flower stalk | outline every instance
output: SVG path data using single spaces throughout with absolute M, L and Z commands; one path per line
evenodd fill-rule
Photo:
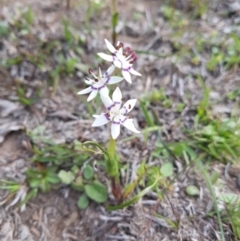
M 120 183 L 119 176 L 118 159 L 116 153 L 116 141 L 111 136 L 110 140 L 109 145 L 108 151 L 109 149 L 109 154 L 111 158 L 110 168 L 111 168 L 113 172 L 113 176 L 111 176 L 111 182 L 112 192 L 114 196 L 117 200 L 121 200 L 122 198 L 122 188 Z
M 116 4 L 116 0 L 112 0 L 112 42 L 114 46 L 116 43 L 117 35 L 116 31 L 116 27 L 118 23 L 118 14 Z
M 106 170 L 111 180 L 112 192 L 115 198 L 119 201 L 123 198 L 119 172 L 119 160 L 116 154 L 116 140 L 120 134 L 121 125 L 122 126 L 131 131 L 136 133 L 140 133 L 140 131 L 136 129 L 133 120 L 128 114 L 134 107 L 138 99 L 131 99 L 122 104 L 122 93 L 119 87 L 114 90 L 110 98 L 108 85 L 117 84 L 125 79 L 128 83 L 132 83 L 131 75 L 141 76 L 140 73 L 133 69 L 133 65 L 137 58 L 136 54 L 129 47 L 123 48 L 124 44 L 119 41 L 115 47 L 107 40 L 105 39 L 106 46 L 111 53 L 111 55 L 103 53 L 98 53 L 99 56 L 105 60 L 111 62 L 111 66 L 103 73 L 101 66 L 98 67 L 98 75 L 95 74 L 92 69 L 89 69 L 89 73 L 92 77 L 86 77 L 85 83 L 90 87 L 78 92 L 78 94 L 89 94 L 87 101 L 91 101 L 99 94 L 102 102 L 105 107 L 104 113 L 92 115 L 95 119 L 91 126 L 95 127 L 99 127 L 111 122 L 111 132 L 109 145 L 107 150 L 96 143 L 94 145 L 99 147 L 107 157 L 106 164 Z M 122 76 L 112 76 L 116 68 L 121 70 Z M 116 13 L 114 25 L 115 27 L 117 23 L 117 13 Z M 94 142 L 86 142 L 89 144 Z

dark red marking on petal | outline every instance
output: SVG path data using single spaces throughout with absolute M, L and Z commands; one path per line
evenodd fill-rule
M 107 113 L 104 115 L 107 119 L 108 120 L 110 121 L 110 115 L 111 114 Z
M 117 51 L 118 50 L 121 48 L 123 48 L 123 46 L 124 46 L 122 42 L 120 42 L 116 47 Z

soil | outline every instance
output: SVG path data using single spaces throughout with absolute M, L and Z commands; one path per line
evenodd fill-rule
M 0 179 L 14 180 L 24 185 L 26 177 L 26 170 L 32 165 L 29 161 L 32 155 L 31 142 L 27 134 L 40 126 L 45 126 L 45 137 L 59 144 L 71 143 L 75 140 L 92 140 L 105 143 L 109 138 L 106 126 L 99 128 L 91 128 L 92 120 L 87 108 L 85 96 L 79 97 L 76 93 L 84 87 L 83 81 L 92 62 L 97 67 L 96 53 L 106 50 L 104 39 L 111 39 L 111 1 L 104 2 L 99 9 L 97 3 L 102 1 L 71 1 L 69 8 L 66 1 L 49 0 L 33 1 L 35 0 L 9 1 L 4 0 L 0 9 L 0 19 L 10 23 L 12 37 L 0 37 L 0 59 L 7 59 L 11 57 L 36 55 L 45 49 L 38 46 L 38 38 L 43 42 L 59 42 L 41 69 L 26 61 L 5 68 L 0 66 Z M 184 162 L 176 159 L 174 169 L 175 173 L 182 173 L 174 181 L 162 200 L 153 192 L 149 192 L 144 198 L 127 208 L 115 211 L 107 211 L 105 206 L 93 203 L 85 210 L 81 210 L 77 207 L 78 193 L 65 186 L 47 193 L 41 193 L 27 203 L 25 211 L 21 212 L 17 205 L 8 206 L 11 200 L 1 203 L 8 196 L 4 190 L 0 194 L 0 241 L 70 241 L 75 240 L 84 241 L 131 240 L 146 241 L 203 240 L 220 240 L 219 226 L 216 217 L 211 217 L 206 214 L 214 208 L 211 195 L 196 167 L 186 167 Z M 216 32 L 218 36 L 229 30 L 239 14 L 236 8 L 232 9 L 233 2 L 210 1 L 207 13 L 200 17 L 196 17 L 192 23 L 186 21 L 182 38 L 174 41 L 172 37 L 173 30 L 161 11 L 164 1 L 151 0 L 131 1 L 122 0 L 117 2 L 117 8 L 119 12 L 118 39 L 139 52 L 135 69 L 142 73 L 142 77 L 133 77 L 131 88 L 125 83 L 121 83 L 121 88 L 124 92 L 124 98 L 140 98 L 152 90 L 165 89 L 166 95 L 173 100 L 171 107 L 152 105 L 162 130 L 164 142 L 185 140 L 184 129 L 192 128 L 198 104 L 203 95 L 197 76 L 201 74 L 210 93 L 210 98 L 213 103 L 212 108 L 213 118 L 224 118 L 230 115 L 233 108 L 239 103 L 239 98 L 234 101 L 222 100 L 228 91 L 236 90 L 240 85 L 239 68 L 227 70 L 220 67 L 216 73 L 208 72 L 204 64 L 209 57 L 209 52 L 206 48 L 206 56 L 199 54 L 200 63 L 194 65 L 188 54 L 178 61 L 174 54 L 177 49 L 177 45 L 186 46 L 196 51 L 193 33 L 200 34 L 203 38 L 207 38 Z M 149 165 L 161 166 L 162 159 L 152 158 L 150 154 L 159 138 L 158 132 L 150 133 L 146 143 L 143 135 L 125 141 L 132 134 L 126 131 L 122 133 L 118 143 L 118 149 L 124 163 L 129 163 L 129 173 L 124 172 L 122 183 L 135 179 L 137 167 L 144 158 Z M 56 66 L 56 54 L 59 48 L 63 48 L 67 56 L 74 54 L 65 46 L 62 19 L 67 20 L 75 28 L 83 43 L 72 43 L 80 47 L 79 67 L 72 75 L 62 74 L 57 88 L 49 84 L 48 72 Z M 17 32 L 13 20 L 28 5 L 34 14 L 34 23 L 30 33 L 26 34 Z M 226 165 L 216 161 L 211 164 L 211 172 L 218 171 L 225 192 L 239 193 L 235 179 L 239 176 L 235 173 L 227 178 L 224 176 Z M 21 102 L 17 93 L 17 87 L 19 83 L 26 91 L 27 98 L 34 99 L 34 103 L 27 107 Z M 139 129 L 144 128 L 146 123 L 138 105 L 131 114 Z M 192 12 L 191 1 L 173 1 L 173 7 L 186 13 Z M 196 185 L 200 191 L 200 195 L 196 197 L 187 196 L 185 190 L 188 185 Z M 224 232 L 226 240 L 233 240 L 232 231 L 230 224 L 224 224 Z M 182 111 L 176 112 L 173 107 L 180 102 L 184 102 L 185 106 Z M 93 8 L 88 19 L 88 7 L 90 2 Z M 40 99 L 36 90 L 41 87 Z M 228 7 L 230 15 L 223 14 Z M 108 179 L 103 175 L 104 182 L 109 183 Z M 172 220 L 176 227 L 167 221 Z M 109 201 L 114 201 L 110 194 Z

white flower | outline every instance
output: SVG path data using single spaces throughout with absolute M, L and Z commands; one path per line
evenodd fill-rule
M 104 125 L 109 122 L 112 122 L 111 127 L 111 134 L 113 139 L 115 139 L 119 136 L 120 132 L 120 125 L 122 125 L 128 129 L 136 133 L 141 133 L 135 127 L 133 123 L 133 119 L 126 116 L 124 115 L 130 112 L 132 110 L 136 103 L 136 99 L 132 99 L 127 101 L 121 108 L 122 100 L 121 102 L 122 96 L 120 89 L 117 87 L 115 91 L 113 92 L 112 99 L 108 96 L 101 96 L 102 101 L 106 108 L 107 108 L 108 112 L 100 115 L 94 115 L 95 119 L 96 118 L 92 125 L 94 127 L 100 126 Z
M 91 69 L 89 69 L 89 73 L 93 76 L 93 79 L 86 77 L 85 83 L 88 85 L 90 85 L 91 86 L 77 93 L 80 95 L 90 93 L 89 97 L 88 97 L 87 101 L 89 101 L 95 98 L 98 92 L 99 91 L 101 95 L 108 95 L 109 93 L 109 91 L 107 87 L 105 86 L 108 84 L 115 84 L 123 80 L 123 77 L 114 76 L 110 76 L 113 72 L 115 70 L 115 66 L 114 65 L 110 65 L 112 66 L 108 68 L 108 70 L 103 74 L 102 75 L 101 66 L 99 66 L 99 76 L 97 76 L 93 73 Z
M 123 47 L 123 43 L 118 42 L 118 44 L 116 48 L 106 39 L 105 38 L 105 42 L 107 46 L 107 47 L 112 54 L 113 55 L 109 55 L 104 53 L 98 53 L 99 56 L 105 60 L 112 62 L 117 68 L 121 68 L 123 77 L 130 83 L 132 83 L 130 73 L 134 75 L 141 76 L 141 74 L 133 69 L 132 66 L 135 61 L 136 61 L 137 57 L 135 53 L 128 47 L 127 46 L 124 50 Z

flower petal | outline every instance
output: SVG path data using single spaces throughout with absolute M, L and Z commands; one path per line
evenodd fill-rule
M 113 139 L 115 139 L 119 136 L 120 132 L 120 122 L 114 122 L 113 120 L 111 127 L 111 134 Z
M 98 56 L 107 61 L 113 62 L 111 61 L 113 61 L 113 57 L 114 56 L 110 55 L 103 53 L 98 53 Z
M 114 71 L 115 70 L 115 66 L 112 64 L 107 70 L 105 73 L 105 76 L 111 75 Z
M 88 102 L 95 98 L 98 92 L 98 90 L 92 90 L 92 91 L 87 100 Z
M 118 68 L 122 68 L 122 63 L 118 58 L 114 57 L 113 60 L 112 60 L 114 65 Z
M 105 85 L 104 87 L 99 90 L 101 91 L 99 91 L 101 96 L 108 96 L 109 95 L 109 91 L 107 87 Z
M 85 82 L 87 85 L 91 85 L 95 82 L 91 79 L 86 79 Z
M 98 82 L 94 82 L 93 86 L 92 84 L 92 89 L 98 90 L 102 87 L 105 86 L 100 82 L 102 81 L 96 81 Z
M 115 53 L 117 51 L 113 45 L 106 39 L 105 40 L 106 45 L 110 52 Z
M 128 118 L 124 120 L 120 123 L 123 125 L 123 126 L 132 131 L 136 133 L 140 133 L 140 131 L 138 131 L 135 127 L 133 123 L 133 119 L 129 118 L 131 119 Z
M 130 83 L 132 83 L 131 79 L 131 75 L 130 75 L 129 71 L 126 70 L 122 70 L 122 74 L 126 81 Z
M 130 112 L 134 107 L 136 103 L 137 99 L 130 99 L 132 100 L 128 100 L 123 106 L 120 110 L 120 113 L 123 115 Z
M 134 75 L 141 76 L 141 73 L 140 73 L 136 71 L 132 68 L 130 69 L 130 73 Z
M 101 99 L 104 105 L 107 109 L 114 104 L 113 103 L 113 102 L 109 96 L 101 95 Z
M 110 79 L 108 83 L 109 84 L 115 84 L 120 82 L 125 78 L 117 76 L 113 76 L 111 77 L 110 78 Z
M 106 113 L 102 114 L 97 116 L 98 115 L 94 115 L 95 119 L 96 118 L 93 123 L 92 126 L 95 127 L 104 125 L 110 121 L 110 120 L 107 115 Z
M 122 94 L 119 87 L 117 87 L 113 93 L 112 98 L 114 102 L 121 102 L 122 98 Z
M 78 92 L 77 94 L 80 95 L 90 93 L 92 91 L 92 87 L 91 86 L 87 88 Z

